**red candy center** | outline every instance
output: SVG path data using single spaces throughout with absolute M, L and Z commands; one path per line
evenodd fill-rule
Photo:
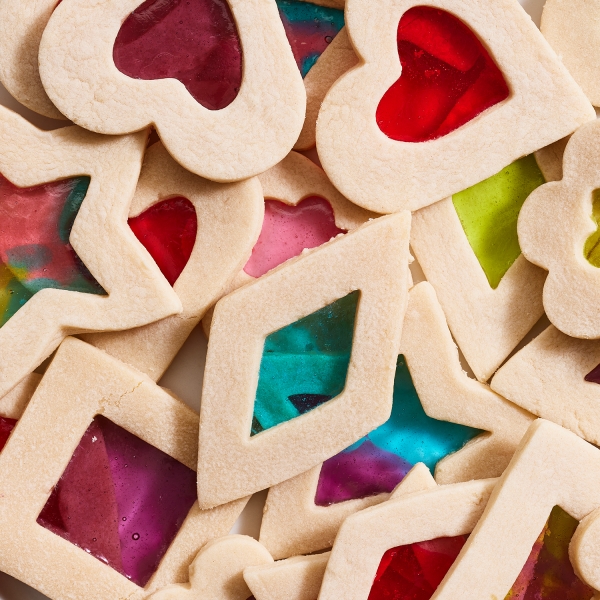
M 452 565 L 466 541 L 466 535 L 449 538 L 440 538 L 429 541 L 412 544 L 389 549 L 382 558 L 368 600 L 429 600 Z
M 193 249 L 197 233 L 197 215 L 194 207 L 188 199 L 181 197 L 175 197 L 161 202 L 151 207 L 137 217 L 131 218 L 128 222 L 134 234 L 149 252 L 170 284 L 174 285 L 187 263 Z
M 401 18 L 397 36 L 398 49 L 402 70 L 401 77 L 393 84 L 380 101 L 376 114 L 376 120 L 382 132 L 392 139 L 407 142 L 422 142 L 439 138 L 457 129 L 487 109 L 506 99 L 509 95 L 509 90 L 502 73 L 474 33 L 458 18 L 440 9 L 423 6 L 417 6 L 408 10 Z
M 229 105 L 236 97 L 241 85 L 242 75 L 242 51 L 235 23 L 227 0 L 146 0 L 124 22 L 115 41 L 113 56 L 116 67 L 124 74 L 136 79 L 149 80 L 172 78 L 179 80 L 198 103 L 211 110 L 219 110 Z

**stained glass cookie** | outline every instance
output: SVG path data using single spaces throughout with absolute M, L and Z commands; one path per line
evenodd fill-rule
M 545 312 L 553 325 L 569 336 L 595 340 L 600 337 L 598 318 L 600 312 L 597 297 L 597 290 L 600 283 L 600 261 L 598 249 L 599 234 L 597 230 L 600 206 L 598 202 L 600 182 L 595 166 L 600 152 L 600 126 L 595 122 L 581 127 L 571 138 L 565 149 L 562 180 L 541 186 L 529 196 L 520 212 L 518 224 L 519 243 L 526 258 L 548 272 L 543 291 L 543 303 Z
M 187 568 L 200 548 L 210 540 L 227 533 L 245 505 L 246 498 L 207 512 L 197 508 L 196 475 L 198 416 L 170 392 L 159 387 L 146 376 L 82 341 L 68 337 L 63 343 L 0 454 L 1 487 L 0 520 L 6 535 L 0 553 L 0 569 L 55 599 L 66 596 L 101 599 L 122 597 L 143 598 L 159 587 L 185 580 Z
M 261 0 L 251 7 L 238 0 L 192 0 L 185 2 L 114 0 L 91 7 L 82 0 L 63 0 L 52 15 L 42 37 L 39 58 L 41 79 L 50 98 L 65 115 L 79 125 L 103 134 L 129 133 L 154 124 L 167 150 L 182 166 L 203 177 L 216 181 L 236 181 L 258 174 L 279 162 L 292 148 L 302 127 L 306 97 L 305 89 L 275 4 L 272 0 Z M 71 35 L 74 29 L 87 35 Z
M 223 298 L 215 308 L 203 385 L 199 454 L 198 491 L 202 507 L 214 506 L 263 489 L 308 470 L 354 442 L 389 418 L 395 366 L 407 296 L 409 214 L 405 212 L 371 221 L 352 232 L 298 257 Z M 324 326 L 319 316 L 329 314 Z M 377 254 L 377 263 L 367 259 Z
M 324 169 L 338 189 L 353 202 L 375 212 L 390 212 L 405 208 L 417 210 L 490 177 L 515 160 L 568 135 L 584 123 L 596 118 L 592 107 L 516 0 L 508 0 L 484 6 L 475 1 L 442 0 L 434 6 L 422 6 L 415 0 L 405 0 L 393 4 L 363 0 L 348 0 L 345 13 L 347 31 L 361 63 L 338 79 L 323 101 L 317 124 L 317 147 Z
M 146 152 L 139 181 L 130 209 L 129 225 L 137 238 L 148 251 L 182 302 L 184 312 L 137 329 L 117 333 L 87 334 L 84 339 L 147 374 L 156 381 L 161 377 L 191 332 L 206 312 L 218 299 L 248 259 L 258 236 L 263 218 L 264 204 L 261 186 L 256 178 L 229 184 L 220 184 L 203 179 L 187 171 L 174 161 L 161 143 L 155 143 Z
M 396 368 L 391 416 L 385 423 L 354 444 L 313 469 L 271 488 L 268 495 L 259 538 L 276 558 L 314 552 L 331 546 L 338 529 L 346 517 L 369 506 L 385 501 L 416 463 L 423 463 L 443 484 L 500 476 L 534 416 L 517 408 L 483 384 L 469 378 L 463 371 L 442 311 L 429 283 L 423 282 L 411 289 Z
M 144 131 L 130 136 L 102 137 L 73 126 L 49 132 L 41 131 L 7 109 L 0 107 L 0 209 L 2 213 L 0 244 L 0 345 L 3 349 L 0 364 L 0 398 L 54 351 L 65 336 L 88 331 L 129 329 L 181 312 L 181 302 L 148 253 L 127 226 L 124 217 L 133 198 L 148 132 Z

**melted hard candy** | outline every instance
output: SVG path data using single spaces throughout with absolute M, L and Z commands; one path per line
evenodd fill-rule
M 145 0 L 124 22 L 114 43 L 113 56 L 116 67 L 124 74 L 136 79 L 151 80 L 170 78 L 179 80 L 198 103 L 211 110 L 223 109 L 235 99 L 241 86 L 242 76 L 242 50 L 234 19 L 227 0 Z
M 4 448 L 15 426 L 16 426 L 17 420 L 6 417 L 0 417 L 0 451 Z
M 505 600 L 590 600 L 594 594 L 594 590 L 583 583 L 575 574 L 568 555 L 568 550 L 571 539 L 578 525 L 578 521 L 569 515 L 557 505 L 552 511 L 548 520 L 533 548 L 519 576 L 513 585 Z
M 495 175 L 453 196 L 452 201 L 468 240 L 492 288 L 496 289 L 502 278 L 521 253 L 517 232 L 518 215 L 526 199 L 536 188 L 545 183 L 545 179 L 538 166 L 534 156 L 530 155 L 516 161 Z
M 148 582 L 177 533 L 196 499 L 196 473 L 169 456 L 101 416 L 97 416 L 84 435 L 65 471 L 52 492 L 36 522 L 90 553 L 142 587 Z
M 51 288 L 97 294 L 106 294 L 101 286 L 96 282 L 69 243 L 69 237 L 76 217 L 87 192 L 90 180 L 87 176 L 54 182 L 28 188 L 19 188 L 0 175 L 0 326 L 4 324 L 36 293 L 45 288 Z
M 402 68 L 401 76 L 382 97 L 376 112 L 376 120 L 382 132 L 392 139 L 407 142 L 422 142 L 442 137 L 462 126 L 484 111 L 508 98 L 509 90 L 503 75 L 475 34 L 460 20 L 444 10 L 426 6 L 415 6 L 406 11 L 400 20 L 397 36 L 398 51 Z
M 405 360 L 401 354 L 397 362 L 392 411 L 389 420 L 352 446 L 324 462 L 319 477 L 315 499 L 315 505 L 325 506 L 353 499 L 391 492 L 416 462 L 423 462 L 433 471 L 439 460 L 461 448 L 481 431 L 465 426 L 434 419 L 426 415 L 418 396 Z
M 600 267 L 600 190 L 595 190 L 592 195 L 592 219 L 598 228 L 586 241 L 584 248 L 584 255 L 591 264 L 596 267 Z
M 600 384 L 600 364 L 590 371 L 585 377 L 584 376 L 585 381 L 591 382 L 593 383 Z
M 170 284 L 174 285 L 190 258 L 195 243 L 197 232 L 197 216 L 194 206 L 188 199 L 181 197 L 175 197 L 155 204 L 138 216 L 129 219 L 128 223 L 135 235 L 148 251 Z
M 321 6 L 299 0 L 277 0 L 277 4 L 287 37 L 292 49 L 295 59 L 303 77 L 305 77 L 317 60 L 344 25 L 344 15 L 343 10 Z
M 387 551 L 382 558 L 373 584 L 367 600 L 429 600 L 452 565 L 466 541 L 466 535 L 448 538 L 439 538 L 432 540 L 393 548 Z
M 261 233 L 250 258 L 244 268 L 245 272 L 253 277 L 259 277 L 289 259 L 299 255 L 305 249 L 319 246 L 341 233 L 346 233 L 336 226 L 334 214 L 330 204 L 321 197 L 314 196 L 305 199 L 295 206 L 290 206 L 276 200 L 265 200 L 265 214 Z
M 316 408 L 341 393 L 344 389 L 351 352 L 354 324 L 359 296 L 359 292 L 353 292 L 343 298 L 269 335 L 265 340 L 255 401 L 252 428 L 252 435 L 290 420 Z

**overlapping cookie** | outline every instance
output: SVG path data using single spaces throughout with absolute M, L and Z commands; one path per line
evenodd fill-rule
M 415 212 L 411 238 L 411 246 L 427 278 L 435 288 L 454 336 L 472 370 L 481 381 L 487 381 L 543 314 L 542 293 L 546 273 L 526 260 L 522 254 L 517 233 L 517 221 L 522 206 L 529 194 L 547 182 L 534 156 L 530 155 L 514 162 L 492 177 L 448 198 Z M 545 169 L 551 172 L 554 162 L 548 149 L 543 155 Z
M 201 507 L 211 507 L 263 489 L 306 471 L 353 443 L 389 418 L 396 361 L 407 297 L 409 214 L 405 212 L 371 221 L 353 231 L 282 265 L 257 281 L 242 287 L 218 302 L 214 315 L 203 383 L 199 453 L 198 490 Z M 377 263 L 368 259 L 376 254 Z
M 590 562 L 584 562 L 587 550 L 593 549 L 592 556 L 597 556 L 597 535 L 588 519 L 584 525 L 584 531 L 579 532 L 577 523 L 599 508 L 600 451 L 574 434 L 550 422 L 539 420 L 532 425 L 511 463 L 497 483 L 484 512 L 455 563 L 433 597 L 437 600 L 463 599 L 465 589 L 469 589 L 469 597 L 475 599 L 522 597 L 590 599 L 596 591 L 589 585 L 598 582 L 597 576 L 588 581 L 588 574 L 597 575 L 597 566 L 590 569 Z
M 86 343 L 68 337 L 59 350 L 0 455 L 0 525 L 4 534 L 0 543 L 0 568 L 53 598 L 70 597 L 93 598 L 141 598 L 157 588 L 187 580 L 187 568 L 198 551 L 207 541 L 226 534 L 246 503 L 243 499 L 210 511 L 199 510 L 196 497 L 197 415 L 169 392 L 155 385 L 149 378 Z
M 351 203 L 339 193 L 316 164 L 301 154 L 292 151 L 286 158 L 274 167 L 258 176 L 264 197 L 264 217 L 260 235 L 249 259 L 227 289 L 228 293 L 246 283 L 255 280 L 286 261 L 300 255 L 304 250 L 317 247 L 337 236 L 353 230 L 377 215 L 369 212 Z M 209 336 L 212 310 L 203 321 L 204 332 Z
M 423 462 L 442 484 L 500 476 L 534 417 L 490 390 L 487 386 L 469 378 L 463 371 L 442 311 L 429 284 L 423 281 L 410 291 L 396 371 L 392 412 L 388 421 L 348 448 L 311 470 L 271 488 L 268 495 L 259 538 L 276 559 L 320 550 L 330 547 L 340 526 L 346 517 L 371 505 L 383 502 L 416 463 Z
M 600 257 L 598 246 L 599 235 L 597 231 L 598 207 L 596 190 L 600 187 L 600 177 L 595 166 L 600 157 L 600 126 L 595 122 L 581 127 L 571 138 L 564 151 L 563 176 L 561 181 L 547 183 L 533 192 L 524 204 L 519 215 L 518 228 L 519 242 L 525 256 L 529 261 L 549 271 L 543 290 L 543 305 L 548 318 L 560 330 L 569 336 L 587 339 L 600 337 L 600 305 L 597 292 L 600 281 Z
M 301 130 L 304 117 L 306 93 L 275 4 L 272 0 L 257 0 L 250 5 L 239 0 L 191 0 L 187 2 L 165 3 L 158 0 L 115 0 L 91 5 L 83 0 L 63 0 L 53 13 L 43 34 L 39 54 L 40 75 L 47 93 L 59 110 L 78 125 L 106 135 L 129 133 L 153 124 L 166 148 L 181 165 L 199 175 L 216 181 L 235 181 L 255 175 L 278 163 L 292 148 Z
M 129 212 L 129 225 L 139 240 L 150 253 L 181 301 L 183 309 L 181 313 L 137 329 L 115 333 L 87 334 L 84 339 L 147 374 L 156 381 L 162 376 L 193 329 L 208 310 L 222 294 L 247 260 L 258 237 L 263 220 L 264 204 L 261 186 L 256 178 L 229 184 L 214 183 L 201 178 L 185 170 L 172 159 L 161 143 L 155 143 L 146 152 L 139 181 Z
M 148 132 L 122 137 L 104 137 L 73 127 L 47 132 L 40 131 L 7 109 L 0 107 L 0 202 L 2 236 L 0 246 L 0 398 L 53 352 L 65 336 L 87 331 L 129 329 L 181 312 L 181 302 L 150 256 L 127 225 L 125 217 L 134 194 Z
M 407 208 L 415 210 L 454 194 L 491 176 L 515 160 L 568 135 L 584 123 L 596 117 L 591 105 L 516 0 L 482 4 L 474 0 L 438 0 L 425 6 L 413 0 L 378 1 L 348 0 L 345 13 L 347 31 L 360 60 L 359 65 L 338 79 L 323 101 L 317 125 L 317 148 L 325 170 L 336 187 L 352 201 L 375 212 L 390 212 Z

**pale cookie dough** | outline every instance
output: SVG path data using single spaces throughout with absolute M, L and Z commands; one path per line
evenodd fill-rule
M 396 360 L 407 299 L 408 246 L 410 214 L 403 212 L 369 222 L 354 231 L 285 263 L 260 279 L 233 292 L 218 303 L 214 315 L 204 377 L 200 422 L 198 483 L 199 503 L 204 508 L 215 506 L 266 488 L 304 472 L 344 449 L 387 420 L 391 411 Z M 330 304 L 356 290 L 360 290 L 350 362 L 343 392 L 334 399 L 305 414 L 250 437 L 259 369 L 266 336 Z
M 298 556 L 271 564 L 255 567 L 250 567 L 244 570 L 244 577 L 256 600 L 279 600 L 283 598 L 290 600 L 316 600 L 319 592 L 330 552 L 307 556 Z M 398 499 L 409 494 L 434 488 L 436 484 L 426 466 L 419 462 L 405 477 L 390 495 L 390 499 Z
M 0 106 L 0 173 L 18 187 L 28 187 L 86 174 L 91 178 L 87 193 L 75 220 L 69 240 L 76 253 L 108 295 L 104 296 L 56 289 L 41 289 L 0 328 L 0 398 L 54 351 L 65 336 L 89 331 L 130 329 L 181 312 L 181 302 L 150 256 L 127 225 L 126 216 L 135 191 L 147 137 L 147 131 L 125 137 L 108 137 L 90 133 L 74 126 L 47 132 L 39 130 L 8 109 Z
M 600 3 L 596 0 L 547 0 L 543 9 L 540 28 L 542 33 L 594 106 L 600 106 L 600 55 L 596 50 L 600 45 Z
M 348 518 L 341 527 L 332 550 L 318 600 L 367 600 L 381 560 L 387 550 L 396 547 L 435 539 L 470 534 L 479 519 L 497 480 L 491 479 L 438 487 L 427 491 L 418 492 L 397 500 L 392 500 L 360 512 Z M 476 598 L 469 593 L 469 600 Z
M 504 75 L 511 92 L 508 98 L 444 137 L 423 143 L 398 142 L 388 138 L 378 127 L 375 116 L 380 99 L 401 74 L 397 45 L 397 29 L 401 16 L 410 8 L 420 4 L 420 0 L 348 0 L 345 13 L 348 33 L 361 64 L 337 80 L 323 101 L 317 124 L 317 147 L 324 169 L 341 193 L 360 206 L 378 212 L 392 212 L 403 209 L 416 210 L 447 197 L 491 176 L 515 160 L 568 135 L 584 123 L 596 118 L 592 107 L 524 10 L 515 0 L 501 0 L 491 3 L 482 3 L 477 0 L 432 0 L 427 6 L 438 7 L 458 17 L 479 36 Z
M 469 600 L 488 600 L 492 598 L 504 598 L 516 580 L 544 526 L 553 507 L 558 506 L 579 521 L 600 507 L 600 451 L 571 432 L 547 421 L 537 420 L 530 428 L 509 466 L 498 482 L 481 518 L 456 561 L 434 594 L 431 600 L 465 600 L 465 590 L 469 590 Z M 586 573 L 579 569 L 582 557 L 577 551 L 576 532 L 571 544 L 570 557 L 574 570 L 584 576 L 583 582 L 592 585 L 593 581 L 585 581 Z
M 600 415 L 597 410 L 600 405 L 600 384 L 584 380 L 585 376 L 600 364 L 600 340 L 584 340 L 568 337 L 551 325 L 511 358 L 495 375 L 490 384 L 493 389 L 507 398 L 512 402 L 538 416 L 556 423 L 570 430 L 595 445 L 600 445 Z
M 534 417 L 493 392 L 488 386 L 468 377 L 461 368 L 457 350 L 446 324 L 444 314 L 429 283 L 422 282 L 409 291 L 409 301 L 403 327 L 400 354 L 404 354 L 416 390 L 425 411 L 430 417 L 486 430 L 457 452 L 442 459 L 435 469 L 436 481 L 443 484 L 499 476 L 507 466 L 516 448 Z M 369 506 L 383 502 L 389 498 L 389 493 L 337 503 L 327 507 L 315 505 L 315 498 L 321 469 L 319 465 L 305 473 L 272 487 L 268 494 L 259 538 L 276 559 L 317 551 L 330 547 L 340 526 L 346 517 Z
M 118 70 L 113 59 L 113 47 L 122 22 L 141 4 L 143 0 L 110 0 L 90 5 L 89 0 L 63 0 L 52 15 L 42 37 L 39 58 L 41 78 L 49 97 L 63 114 L 85 128 L 104 134 L 121 134 L 136 131 L 153 124 L 166 148 L 181 165 L 202 177 L 221 182 L 241 180 L 262 172 L 279 162 L 292 148 L 301 130 L 305 114 L 306 92 L 278 13 L 276 3 L 270 0 L 231 0 L 230 4 L 243 49 L 243 81 L 236 99 L 222 110 L 209 110 L 197 102 L 176 79 L 144 80 L 130 78 Z
M 541 149 L 534 152 L 535 159 L 543 175 L 547 182 L 561 180 L 563 176 L 563 158 L 565 149 L 570 137 L 570 135 Z
M 518 226 L 519 242 L 524 255 L 529 261 L 549 271 L 543 290 L 543 307 L 552 324 L 569 336 L 587 339 L 600 338 L 600 304 L 598 293 L 600 282 L 600 269 L 589 263 L 584 254 L 585 241 L 598 228 L 592 219 L 592 192 L 600 186 L 600 173 L 597 167 L 600 161 L 600 124 L 596 121 L 581 128 L 571 137 L 564 154 L 564 175 L 561 181 L 548 183 L 537 188 L 526 200 L 519 215 Z
M 512 264 L 495 289 L 491 287 L 484 271 L 468 240 L 451 197 L 414 212 L 411 236 L 411 246 L 428 280 L 435 289 L 448 320 L 451 331 L 473 372 L 480 381 L 487 381 L 517 345 L 543 315 L 542 293 L 546 272 L 531 263 L 521 254 Z
M 321 168 L 312 161 L 303 155 L 292 151 L 279 163 L 257 177 L 261 185 L 264 198 L 276 200 L 290 206 L 295 206 L 310 196 L 320 196 L 329 202 L 334 214 L 335 225 L 340 229 L 352 231 L 370 219 L 379 216 L 357 206 L 346 199 L 331 183 Z M 230 283 L 222 296 L 255 279 L 242 269 Z M 203 320 L 203 330 L 208 338 L 213 314 L 212 308 Z
M 170 585 L 150 595 L 149 600 L 247 600 L 252 593 L 244 580 L 243 574 L 246 568 L 270 564 L 274 562 L 267 550 L 258 542 L 250 537 L 242 535 L 229 535 L 208 542 L 199 552 L 189 568 L 189 583 Z
M 41 83 L 38 65 L 39 44 L 46 24 L 57 4 L 57 0 L 37 0 L 33 2 L 24 2 L 20 0 L 0 0 L 0 81 L 16 100 L 33 111 L 53 119 L 65 119 L 48 97 Z
M 294 147 L 297 150 L 306 150 L 312 148 L 316 145 L 316 122 L 324 98 L 331 87 L 339 77 L 358 64 L 358 59 L 350 42 L 345 26 L 340 31 L 316 62 L 304 79 L 307 96 L 306 114 L 303 127 L 299 137 Z
M 121 363 L 100 350 L 73 338 L 68 338 L 62 344 L 0 456 L 0 526 L 5 533 L 0 541 L 0 570 L 28 584 L 54 600 L 65 597 L 104 600 L 111 598 L 143 599 L 149 593 L 168 584 L 186 582 L 188 567 L 199 549 L 211 539 L 227 534 L 247 502 L 243 499 L 207 512 L 202 510 L 195 503 L 156 571 L 144 589 L 91 555 L 36 523 L 36 519 L 71 458 L 72 454 L 94 417 L 99 413 L 192 469 L 196 468 L 198 416 L 170 392 L 159 387 L 145 375 Z
M 157 203 L 168 198 L 182 196 L 191 201 L 196 210 L 198 225 L 197 239 L 188 262 L 173 288 L 182 303 L 183 312 L 137 329 L 114 333 L 87 334 L 83 339 L 147 374 L 156 382 L 160 379 L 191 332 L 206 312 L 224 292 L 231 281 L 247 261 L 260 232 L 264 211 L 263 193 L 257 178 L 229 184 L 219 184 L 201 178 L 187 171 L 174 161 L 160 142 L 147 149 L 137 188 L 129 212 L 129 217 L 135 217 Z
M 40 374 L 36 373 L 32 373 L 27 376 L 9 392 L 0 399 L 0 416 L 16 419 L 20 418 L 29 402 L 42 378 Z

